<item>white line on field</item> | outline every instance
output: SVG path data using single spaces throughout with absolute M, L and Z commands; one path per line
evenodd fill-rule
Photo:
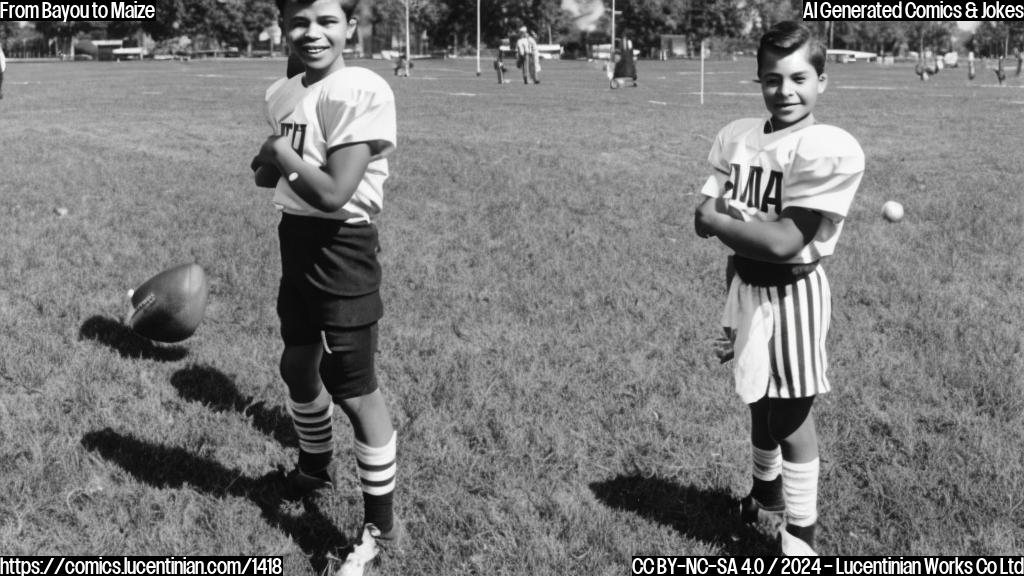
M 473 93 L 471 93 L 461 92 L 458 92 L 454 93 L 448 93 L 449 95 L 456 96 L 464 96 L 473 97 L 477 95 Z
M 246 79 L 250 79 L 250 77 L 244 76 L 233 75 L 215 74 L 196 74 L 197 77 L 204 78 L 223 78 Z
M 840 85 L 836 88 L 843 89 L 868 90 L 881 90 L 886 91 L 905 90 L 905 88 L 896 87 L 890 86 L 866 86 L 844 85 Z
M 731 71 L 707 71 L 703 74 L 708 75 L 731 75 L 744 73 L 745 72 Z M 675 74 L 682 75 L 698 75 L 701 73 L 698 71 L 679 71 Z
M 730 96 L 740 96 L 757 97 L 761 97 L 761 93 L 752 93 L 720 92 L 705 92 L 704 95 Z M 686 94 L 693 95 L 699 95 L 701 92 L 690 92 Z
M 430 72 L 449 72 L 456 73 L 462 75 L 466 73 L 466 70 L 461 70 L 448 68 L 438 67 L 430 67 Z M 417 76 L 413 75 L 408 78 L 417 78 Z M 421 78 L 426 78 L 425 76 Z
M 649 103 L 658 105 L 667 106 L 667 103 L 662 101 L 649 100 Z

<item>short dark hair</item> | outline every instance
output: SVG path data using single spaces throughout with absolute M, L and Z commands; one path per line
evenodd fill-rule
M 346 16 L 351 17 L 359 3 L 359 0 L 338 0 Z M 275 0 L 276 5 L 281 15 L 283 15 L 285 5 L 290 1 L 302 4 L 311 4 L 316 0 Z
M 786 56 L 807 45 L 809 49 L 809 61 L 819 75 L 824 74 L 827 55 L 825 46 L 819 41 L 813 37 L 809 29 L 801 23 L 793 21 L 784 21 L 778 23 L 765 32 L 761 39 L 757 54 L 757 74 L 759 78 L 766 53 L 770 52 L 777 55 Z

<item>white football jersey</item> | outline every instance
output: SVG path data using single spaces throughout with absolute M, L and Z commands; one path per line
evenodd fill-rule
M 754 219 L 769 221 L 778 220 L 784 208 L 797 207 L 819 212 L 824 216 L 815 238 L 787 263 L 810 263 L 832 254 L 842 230 L 843 224 L 863 175 L 865 164 L 863 151 L 854 137 L 840 128 L 822 124 L 803 124 L 767 134 L 763 132 L 766 120 L 762 118 L 748 118 L 732 122 L 719 132 L 709 154 L 709 160 L 715 171 L 700 192 L 708 197 L 728 197 L 732 216 L 748 221 Z
M 325 167 L 329 152 L 339 146 L 357 143 L 370 144 L 372 158 L 356 191 L 342 209 L 331 213 L 322 212 L 311 206 L 293 191 L 285 177 L 279 178 L 273 200 L 278 209 L 290 214 L 342 220 L 352 223 L 372 222 L 383 206 L 383 184 L 389 174 L 386 158 L 396 147 L 396 112 L 394 95 L 386 81 L 374 72 L 360 67 L 346 67 L 307 87 L 302 85 L 304 74 L 280 79 L 267 89 L 265 103 L 266 118 L 275 134 L 290 135 L 292 148 L 307 162 L 319 168 Z

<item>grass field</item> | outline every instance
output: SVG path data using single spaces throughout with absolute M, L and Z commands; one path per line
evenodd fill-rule
M 722 305 L 725 248 L 692 234 L 692 215 L 712 136 L 730 119 L 764 113 L 750 61 L 709 63 L 702 106 L 697 62 L 639 63 L 640 87 L 611 91 L 595 62 L 545 62 L 541 85 L 497 84 L 488 64 L 478 79 L 474 60 L 418 61 L 412 79 L 394 78 L 386 62 L 361 61 L 390 80 L 398 98 L 399 134 L 381 225 L 385 278 L 379 378 L 399 429 L 399 511 L 412 536 L 404 555 L 380 567 L 385 575 L 623 574 L 633 554 L 771 555 L 777 548 L 770 531 L 745 529 L 734 512 L 751 476 L 746 409 L 731 390 L 729 367 L 719 365 L 709 352 Z M 247 165 L 268 131 L 260 112 L 263 91 L 284 69 L 284 61 L 38 64 L 11 63 L 0 102 L 0 236 L 0 551 L 5 554 L 106 555 L 285 555 L 287 574 L 321 574 L 334 567 L 362 514 L 347 422 L 337 420 L 342 476 L 338 497 L 300 503 L 284 500 L 277 469 L 291 468 L 297 451 L 277 371 L 279 346 L 274 308 L 279 260 L 270 191 L 254 188 Z M 948 70 L 923 84 L 909 66 L 831 65 L 830 86 L 815 115 L 852 132 L 866 151 L 868 169 L 835 257 L 825 265 L 834 289 L 831 393 L 820 398 L 816 412 L 822 444 L 819 550 L 832 555 L 1019 554 L 1024 547 L 1024 350 L 1024 222 L 1020 116 L 1024 110 L 1022 78 L 997 88 L 991 71 L 968 83 L 965 70 Z M 157 347 L 122 328 L 127 290 L 159 270 L 186 261 L 199 261 L 212 279 L 208 316 L 194 337 L 179 345 Z M 883 222 L 879 207 L 890 198 L 903 202 L 908 215 L 900 225 Z

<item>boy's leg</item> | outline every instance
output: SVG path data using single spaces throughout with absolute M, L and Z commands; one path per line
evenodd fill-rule
M 769 401 L 767 396 L 749 405 L 751 420 L 751 438 L 753 469 L 753 484 L 750 492 L 741 503 L 741 516 L 744 522 L 757 522 L 760 510 L 771 512 L 782 512 L 785 508 L 783 496 L 781 473 L 782 469 L 782 456 L 780 447 L 771 434 L 769 423 Z
M 817 516 L 818 479 L 820 465 L 817 436 L 812 411 L 815 396 L 804 398 L 770 400 L 770 411 L 769 420 L 772 436 L 778 439 L 782 453 L 782 477 L 786 508 L 786 532 L 802 541 L 809 549 L 813 549 Z
M 325 344 L 330 353 L 325 353 L 320 368 L 321 376 L 332 396 L 352 423 L 355 436 L 355 448 L 358 475 L 360 479 L 364 502 L 365 524 L 372 524 L 381 531 L 382 539 L 387 540 L 395 527 L 393 505 L 396 471 L 396 436 L 385 401 L 377 386 L 374 367 L 377 326 L 373 325 L 353 329 L 332 329 L 324 333 Z
M 392 427 L 387 409 L 379 390 L 362 397 L 344 400 L 342 408 L 352 421 L 353 428 L 358 431 L 355 440 L 355 454 L 364 503 L 364 523 L 373 525 L 380 529 L 383 538 L 388 539 L 395 527 L 394 514 L 394 495 L 396 475 L 397 434 Z
M 333 404 L 321 381 L 317 368 L 320 362 L 322 347 L 318 344 L 305 345 L 286 345 L 280 364 L 280 372 L 289 389 L 288 407 L 300 444 L 298 465 L 299 477 L 310 481 L 302 483 L 312 489 L 317 487 L 317 479 L 325 486 L 332 482 L 328 468 L 332 460 L 334 447 L 332 422 Z

